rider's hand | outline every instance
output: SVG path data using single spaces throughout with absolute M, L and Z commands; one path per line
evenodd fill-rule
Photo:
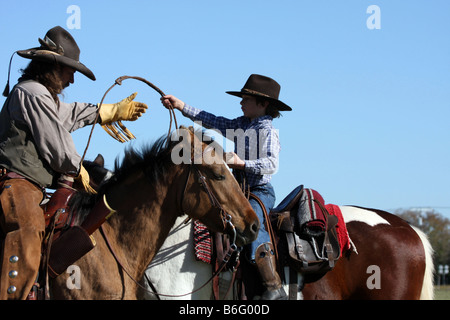
M 84 165 L 81 165 L 79 173 L 77 177 L 75 177 L 75 180 L 79 182 L 82 186 L 82 187 L 86 192 L 95 194 L 97 193 L 90 185 L 90 179 L 89 174 L 83 166 Z
M 225 154 L 226 158 L 226 162 L 229 167 L 233 169 L 245 170 L 245 161 L 240 158 L 236 153 L 232 152 L 228 152 Z
M 185 103 L 179 99 L 172 95 L 167 95 L 161 98 L 161 100 L 163 105 L 168 109 L 172 107 L 172 108 L 177 109 L 181 112 L 184 108 Z

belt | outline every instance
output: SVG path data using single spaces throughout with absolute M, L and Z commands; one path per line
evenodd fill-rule
M 8 170 L 2 167 L 0 167 L 0 182 L 3 182 L 9 179 L 21 179 L 26 180 L 31 183 L 43 192 L 43 193 L 45 197 L 46 190 L 38 184 L 31 180 L 19 174 Z
M 28 179 L 23 176 L 14 172 L 12 172 L 4 168 L 0 167 L 0 180 L 13 179 Z

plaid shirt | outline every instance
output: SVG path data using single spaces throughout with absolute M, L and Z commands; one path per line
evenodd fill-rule
M 222 117 L 218 117 L 212 114 L 185 104 L 182 114 L 194 121 L 201 121 L 201 125 L 206 128 L 216 129 L 220 131 L 223 136 L 235 143 L 235 152 L 241 159 L 245 161 L 245 174 L 246 182 L 252 187 L 266 184 L 271 180 L 271 176 L 278 170 L 278 163 L 280 147 L 278 132 L 272 125 L 272 117 L 266 115 L 253 120 L 253 121 L 243 116 L 233 119 L 229 119 Z

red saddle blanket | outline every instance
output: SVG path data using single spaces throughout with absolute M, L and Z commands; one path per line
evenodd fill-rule
M 338 205 L 330 204 L 325 205 L 322 196 L 316 191 L 312 189 L 304 189 L 304 196 L 299 202 L 305 201 L 304 206 L 308 207 L 303 212 L 303 216 L 300 218 L 301 222 L 307 224 L 309 229 L 325 230 L 326 222 L 324 213 L 320 208 L 320 206 L 324 207 L 330 215 L 335 215 L 338 219 L 338 223 L 336 226 L 336 231 L 342 256 L 343 252 L 350 249 L 351 245 L 350 239 L 342 213 Z M 207 263 L 211 263 L 212 245 L 212 239 L 207 227 L 198 221 L 194 221 L 194 249 L 196 259 Z
M 296 213 L 297 228 L 296 232 L 300 235 L 301 234 L 312 236 L 312 237 L 322 235 L 326 230 L 327 223 L 326 220 L 326 213 L 336 216 L 338 219 L 338 223 L 336 227 L 336 232 L 338 237 L 339 245 L 341 249 L 340 255 L 341 254 L 350 248 L 350 241 L 346 225 L 339 206 L 332 204 L 328 204 L 326 205 L 324 200 L 320 193 L 313 189 L 308 188 L 304 188 L 301 196 L 299 200 L 299 205 Z
M 341 257 L 343 253 L 344 252 L 350 249 L 351 245 L 349 236 L 343 216 L 339 206 L 332 204 L 326 204 L 325 207 L 330 215 L 335 215 L 338 219 L 338 223 L 336 226 L 336 230 L 338 238 L 341 251 Z

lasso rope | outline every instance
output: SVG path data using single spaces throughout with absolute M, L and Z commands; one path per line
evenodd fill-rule
M 102 98 L 98 108 L 98 112 L 94 123 L 91 130 L 88 140 L 87 145 L 85 149 L 80 164 L 84 161 L 87 151 L 89 147 L 95 126 L 98 121 L 102 105 L 107 94 L 117 85 L 121 85 L 124 80 L 129 79 L 133 79 L 141 81 L 145 83 L 159 93 L 163 97 L 165 96 L 164 92 L 147 80 L 141 77 L 133 76 L 123 76 L 116 79 L 114 84 L 106 91 Z M 104 129 L 114 138 L 120 142 L 125 142 L 135 138 L 133 134 L 123 125 L 121 121 L 117 121 L 117 123 L 114 123 L 103 126 Z M 170 135 L 172 126 L 172 122 L 175 121 L 175 128 L 178 128 L 175 112 L 172 106 L 168 108 L 170 116 L 170 121 L 168 133 L 168 138 Z

